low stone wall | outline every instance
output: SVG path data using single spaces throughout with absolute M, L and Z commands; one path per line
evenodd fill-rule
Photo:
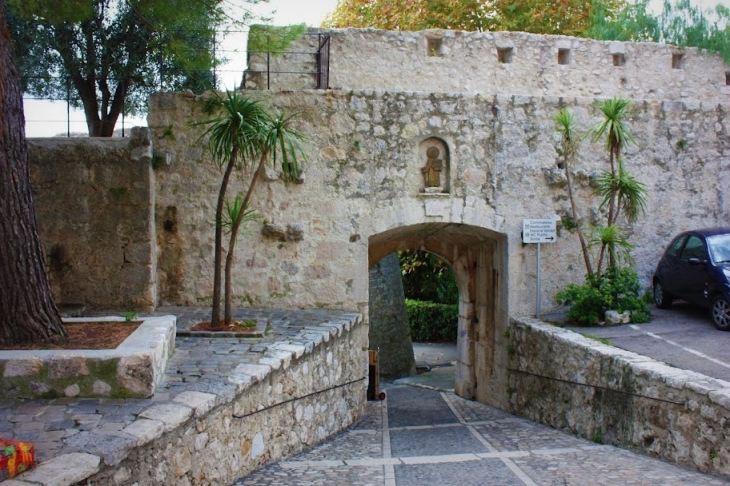
M 75 452 L 56 457 L 17 477 L 13 484 L 100 485 L 197 485 L 228 484 L 268 462 L 298 453 L 351 425 L 364 411 L 367 380 L 367 364 L 364 351 L 367 328 L 359 314 L 344 314 L 340 318 L 302 329 L 287 339 L 271 344 L 265 352 L 251 354 L 258 357 L 238 366 L 225 381 L 209 383 L 207 388 L 184 391 L 171 400 L 157 402 L 140 413 L 134 422 L 112 436 L 81 431 L 66 442 L 64 449 Z
M 730 383 L 693 372 L 674 368 L 658 361 L 591 340 L 573 332 L 555 327 L 529 317 L 511 320 L 507 338 L 509 411 L 535 421 L 605 443 L 642 451 L 657 457 L 708 472 L 730 476 L 730 432 L 726 426 L 730 417 Z
M 65 397 L 140 398 L 152 396 L 155 390 L 162 382 L 169 357 L 174 353 L 176 320 L 174 316 L 146 317 L 136 330 L 115 349 L 91 350 L 10 350 L 0 351 L 0 398 L 52 398 Z M 103 321 L 123 321 L 118 317 L 88 318 L 65 319 L 64 322 Z

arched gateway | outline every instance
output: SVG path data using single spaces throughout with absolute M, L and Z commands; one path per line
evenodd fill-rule
M 455 392 L 464 397 L 486 401 L 490 386 L 486 378 L 494 374 L 494 345 L 497 323 L 503 321 L 506 314 L 506 259 L 505 236 L 488 229 L 465 224 L 443 223 L 421 223 L 386 230 L 369 238 L 368 264 L 370 268 L 392 252 L 405 249 L 416 249 L 434 253 L 449 264 L 454 271 L 459 289 L 459 317 L 457 341 L 457 370 L 455 382 Z

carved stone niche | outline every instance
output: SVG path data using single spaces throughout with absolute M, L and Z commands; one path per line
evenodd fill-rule
M 448 145 L 442 140 L 436 137 L 431 137 L 422 141 L 419 146 L 419 159 L 421 162 L 421 176 L 422 192 L 427 193 L 448 193 L 450 189 L 450 159 Z

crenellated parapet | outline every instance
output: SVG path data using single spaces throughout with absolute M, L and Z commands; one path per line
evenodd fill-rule
M 330 35 L 329 62 L 322 69 L 329 67 L 329 88 L 348 90 L 405 91 L 437 93 L 465 93 L 485 95 L 517 95 L 601 98 L 617 96 L 645 100 L 691 100 L 722 103 L 730 100 L 730 67 L 725 65 L 719 55 L 693 48 L 681 48 L 659 43 L 611 42 L 562 36 L 540 35 L 517 32 L 468 32 L 433 30 L 414 32 L 402 32 L 367 29 L 310 29 L 309 33 L 289 48 L 289 52 L 267 58 L 266 54 L 250 53 L 245 87 L 251 89 L 296 90 L 316 88 L 317 52 L 323 35 Z

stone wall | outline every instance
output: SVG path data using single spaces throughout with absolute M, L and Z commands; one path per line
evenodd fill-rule
M 478 93 L 484 95 L 515 95 L 578 97 L 609 97 L 618 96 L 646 100 L 697 100 L 723 102 L 730 93 L 726 73 L 728 69 L 719 56 L 693 48 L 683 49 L 655 43 L 612 42 L 514 32 L 464 32 L 435 30 L 416 32 L 397 32 L 368 29 L 318 30 L 311 31 L 331 34 L 330 71 L 331 89 L 397 91 L 419 91 L 429 93 Z M 297 54 L 286 54 L 271 60 L 270 71 L 316 71 L 315 56 L 304 56 L 300 52 L 317 52 L 316 36 L 308 35 L 289 48 Z M 314 89 L 314 77 L 297 74 L 272 74 L 270 82 L 271 90 Z M 266 56 L 250 54 L 249 70 L 266 71 Z M 266 89 L 265 75 L 247 76 L 247 88 Z M 302 67 L 302 57 L 310 59 L 309 67 Z
M 59 304 L 83 304 L 87 310 L 139 311 L 152 310 L 156 305 L 156 255 L 154 237 L 154 179 L 150 164 L 152 154 L 150 132 L 146 129 L 133 129 L 131 138 L 121 139 L 72 139 L 56 138 L 28 140 L 29 161 L 38 225 L 54 297 Z
M 456 241 L 471 227 L 506 239 L 505 266 L 499 270 L 507 279 L 509 315 L 533 314 L 536 288 L 535 245 L 521 245 L 522 218 L 560 217 L 570 214 L 553 116 L 560 107 L 572 109 L 582 130 L 597 120 L 592 98 L 570 98 L 376 92 L 304 91 L 256 94 L 279 110 L 299 113 L 296 125 L 306 136 L 303 184 L 284 184 L 271 170 L 257 188 L 254 203 L 262 221 L 249 225 L 237 248 L 234 284 L 236 304 L 289 308 L 329 307 L 363 311 L 367 306 L 368 240 L 389 230 L 415 228 L 401 248 L 447 233 Z M 730 186 L 730 117 L 727 105 L 693 102 L 666 102 L 635 100 L 635 112 L 627 122 L 638 143 L 625 151 L 626 167 L 648 188 L 647 213 L 637 225 L 628 228 L 640 277 L 646 286 L 664 247 L 675 233 L 693 227 L 727 224 L 730 207 L 724 188 Z M 202 117 L 206 99 L 159 93 L 152 98 L 149 122 L 155 138 L 155 151 L 171 154 L 172 163 L 156 169 L 156 203 L 161 303 L 182 305 L 209 301 L 211 293 L 212 220 L 216 194 L 221 175 L 206 153 L 199 128 L 191 125 Z M 542 310 L 556 308 L 552 297 L 569 282 L 581 282 L 584 273 L 577 236 L 559 224 L 557 243 L 542 245 Z M 589 221 L 599 220 L 599 200 L 592 196 L 591 178 L 608 164 L 602 144 L 583 143 L 574 172 L 581 214 Z M 422 141 L 440 139 L 448 149 L 449 193 L 424 194 Z M 263 224 L 300 225 L 304 236 L 300 242 L 263 236 Z M 237 178 L 232 191 L 242 190 Z M 387 252 L 400 249 L 397 242 Z
M 257 364 L 240 364 L 227 380 L 216 384 L 214 389 L 182 392 L 170 403 L 154 405 L 142 412 L 134 423 L 118 433 L 118 444 L 126 444 L 123 451 L 112 442 L 95 441 L 94 434 L 82 433 L 75 443 L 80 450 L 94 454 L 106 450 L 100 470 L 86 479 L 85 484 L 153 486 L 190 484 L 203 485 L 228 484 L 268 462 L 302 452 L 352 424 L 364 411 L 367 380 L 366 362 L 363 358 L 367 330 L 360 316 L 351 314 L 315 327 L 305 329 L 289 343 L 282 342 L 270 345 Z
M 507 335 L 500 338 L 499 346 L 507 351 L 508 386 L 504 391 L 509 397 L 509 412 L 604 443 L 640 450 L 654 456 L 707 472 L 730 475 L 730 434 L 726 428 L 730 416 L 730 383 L 672 367 L 649 358 L 593 341 L 573 332 L 554 327 L 533 319 L 512 319 Z

